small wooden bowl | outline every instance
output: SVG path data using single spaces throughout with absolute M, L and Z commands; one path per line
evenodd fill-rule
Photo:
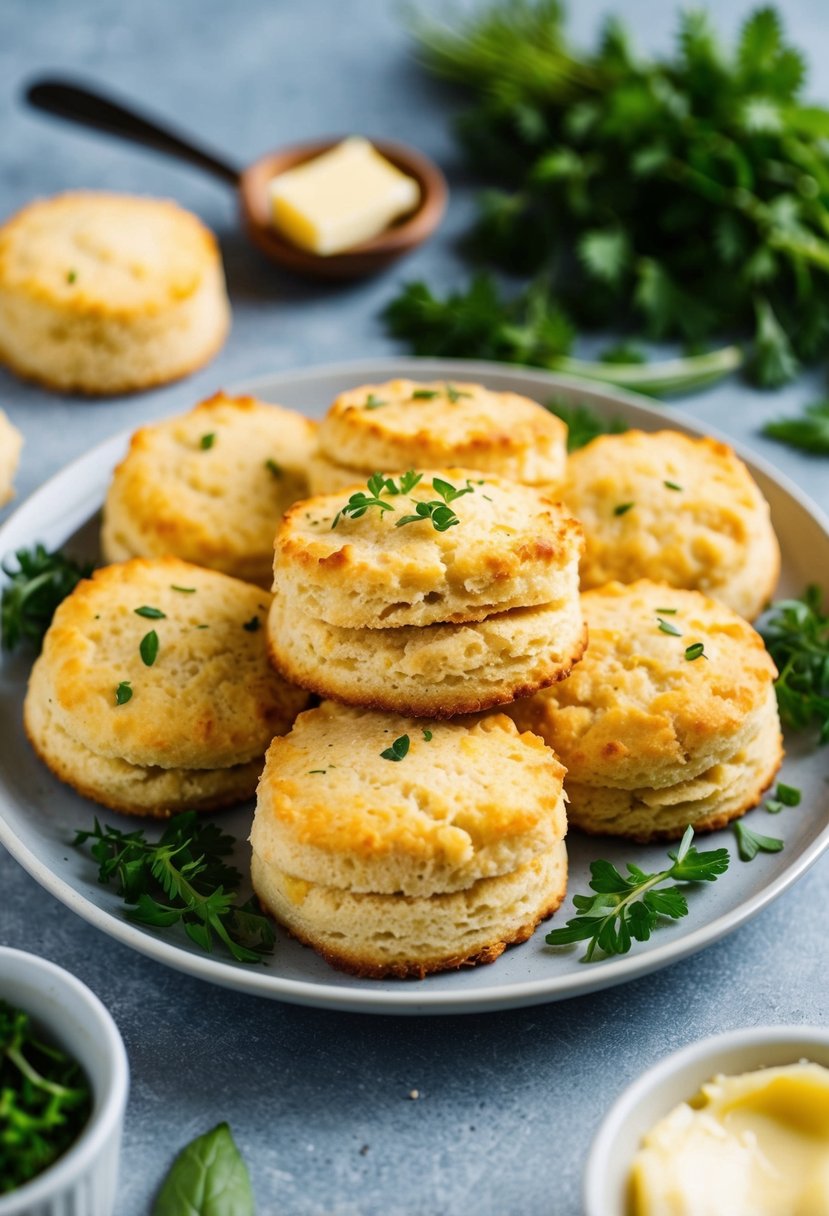
M 371 140 L 376 149 L 393 164 L 418 182 L 421 193 L 420 202 L 414 211 L 396 221 L 380 234 L 341 253 L 323 256 L 295 246 L 272 225 L 268 189 L 268 185 L 273 177 L 326 151 L 341 141 L 341 137 L 310 141 L 264 155 L 242 172 L 239 185 L 242 218 L 249 237 L 269 258 L 299 274 L 322 278 L 356 278 L 374 274 L 396 259 L 408 253 L 429 237 L 439 224 L 445 210 L 448 192 L 446 182 L 439 168 L 421 153 L 405 145 L 381 140 Z

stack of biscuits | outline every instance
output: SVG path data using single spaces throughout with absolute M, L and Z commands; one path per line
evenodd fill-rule
M 260 787 L 252 837 L 254 886 L 263 904 L 290 930 L 342 968 L 370 976 L 418 974 L 494 959 L 509 942 L 523 940 L 562 901 L 566 880 L 563 769 L 539 738 L 518 732 L 504 715 L 468 718 L 563 680 L 584 653 L 585 639 L 578 588 L 581 529 L 548 491 L 563 471 L 564 429 L 536 404 L 507 393 L 497 425 L 497 395 L 466 385 L 419 385 L 400 381 L 358 389 L 337 401 L 320 435 L 373 434 L 367 457 L 387 455 L 393 471 L 296 504 L 286 514 L 275 539 L 273 602 L 267 623 L 271 659 L 284 678 L 330 700 L 300 717 L 287 738 L 272 745 Z M 413 467 L 419 456 L 467 457 L 478 451 L 484 471 L 445 464 L 433 472 Z M 325 469 L 323 452 L 312 476 L 338 483 L 344 468 Z M 499 451 L 510 474 L 525 473 L 524 485 L 495 471 Z M 342 462 L 355 449 L 336 441 Z M 517 422 L 511 435 L 506 422 L 513 411 Z

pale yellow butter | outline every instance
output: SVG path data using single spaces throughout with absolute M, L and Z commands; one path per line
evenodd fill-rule
M 381 155 L 367 139 L 350 137 L 323 154 L 275 177 L 269 184 L 273 224 L 296 245 L 323 256 L 341 252 L 380 234 L 392 221 L 415 208 L 420 198 L 420 188 L 416 181 L 399 170 Z
M 647 1134 L 631 1168 L 630 1216 L 829 1216 L 829 1070 L 815 1064 L 803 1063 L 712 1080 L 696 1097 L 674 1109 Z

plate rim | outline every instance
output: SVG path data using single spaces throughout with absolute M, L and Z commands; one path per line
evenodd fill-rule
M 741 904 L 673 941 L 667 941 L 646 952 L 598 962 L 596 970 L 489 986 L 466 992 L 432 991 L 419 986 L 374 990 L 282 977 L 194 951 L 151 934 L 93 902 L 43 862 L 15 833 L 6 818 L 4 800 L 0 802 L 0 842 L 35 881 L 77 915 L 122 944 L 177 970 L 220 986 L 294 1004 L 340 1011 L 394 1015 L 430 1015 L 491 1012 L 565 1000 L 622 984 L 683 959 L 716 942 L 745 923 L 797 882 L 829 847 L 829 821 L 786 870 Z M 422 376 L 431 367 L 438 378 L 509 376 L 513 373 L 537 386 L 543 396 L 563 389 L 605 408 L 626 407 L 642 413 L 649 419 L 694 435 L 708 435 L 729 445 L 745 463 L 795 502 L 829 539 L 829 517 L 820 506 L 765 458 L 713 427 L 700 423 L 679 408 L 609 385 L 516 364 L 411 356 L 368 357 L 277 371 L 243 380 L 225 390 L 231 395 L 253 393 L 283 381 L 296 385 L 326 377 L 351 376 L 363 369 L 377 369 L 377 375 Z M 112 457 L 125 446 L 135 427 L 118 431 L 57 471 L 18 505 L 0 527 L 0 558 L 7 552 L 3 542 L 8 531 L 50 493 L 55 482 Z M 178 409 L 157 419 L 175 416 Z

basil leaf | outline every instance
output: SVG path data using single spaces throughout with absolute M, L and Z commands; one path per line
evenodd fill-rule
M 152 1210 L 152 1216 L 255 1216 L 254 1199 L 247 1168 L 233 1140 L 228 1124 L 224 1122 L 191 1142 L 177 1156 L 161 1187 Z

